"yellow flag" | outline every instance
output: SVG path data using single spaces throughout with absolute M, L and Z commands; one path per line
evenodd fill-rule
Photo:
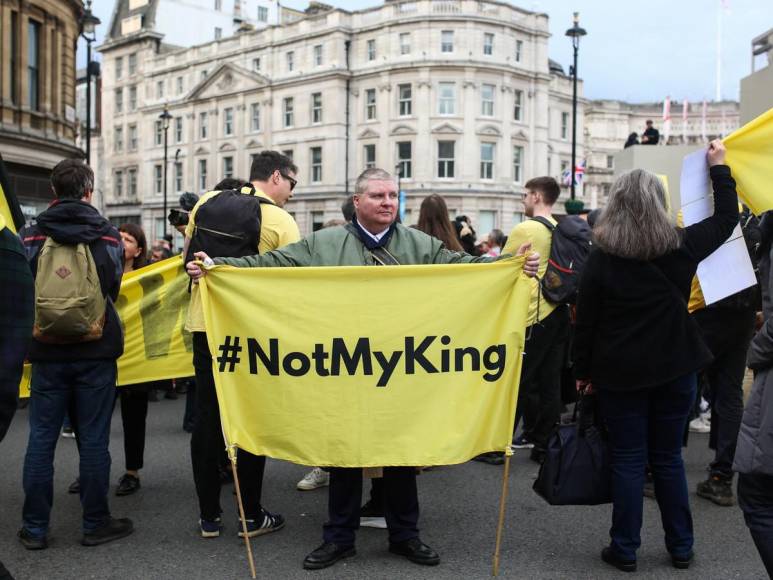
M 754 214 L 758 215 L 773 208 L 773 108 L 734 132 L 723 140 L 727 150 L 726 160 L 736 181 L 739 196 Z
M 118 361 L 118 386 L 122 386 L 152 381 L 193 376 L 191 335 L 183 329 L 189 302 L 188 285 L 189 278 L 185 273 L 181 257 L 177 256 L 125 274 L 122 281 L 120 294 L 115 304 L 124 332 L 124 354 Z M 20 388 L 20 397 L 29 397 L 30 373 L 27 364 Z
M 489 264 L 358 267 L 248 268 L 215 267 L 202 281 L 203 305 L 224 434 L 228 444 L 255 453 L 309 465 L 355 467 L 438 465 L 461 463 L 482 452 L 505 449 L 511 440 L 531 285 L 522 273 L 523 257 Z

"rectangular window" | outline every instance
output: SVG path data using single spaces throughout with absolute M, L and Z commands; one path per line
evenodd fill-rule
M 286 54 L 286 67 L 288 72 L 292 72 L 294 69 L 294 51 L 288 51 Z
M 322 147 L 313 147 L 310 149 L 311 167 L 311 183 L 320 183 L 322 180 Z
M 129 111 L 136 111 L 137 107 L 137 86 L 129 86 Z
M 137 57 L 136 53 L 128 54 L 128 73 L 130 77 L 136 73 L 137 65 Z
M 404 179 L 408 179 L 412 178 L 412 144 L 409 140 L 408 142 L 397 142 L 397 155 L 400 177 Z
M 561 122 L 560 133 L 561 139 L 565 140 L 568 139 L 569 116 L 569 112 L 561 112 Z
M 412 113 L 412 84 L 400 84 L 398 87 L 399 109 L 399 116 L 410 116 Z
M 130 124 L 128 127 L 128 151 L 136 151 L 138 147 L 138 139 L 137 124 Z
M 614 156 L 612 155 L 607 155 L 606 158 L 606 165 L 608 169 L 614 169 Z
M 490 232 L 496 227 L 496 222 L 497 212 L 493 210 L 479 210 L 477 222 L 476 226 L 481 233 Z
M 315 45 L 313 48 L 313 62 L 314 66 L 318 67 L 323 64 L 323 49 L 322 45 Z
M 10 80 L 11 102 L 18 105 L 19 99 L 19 70 L 18 70 L 20 58 L 19 51 L 19 32 L 18 27 L 19 17 L 17 11 L 11 11 L 10 32 Z
M 481 115 L 490 117 L 494 115 L 494 102 L 495 86 L 488 84 L 481 84 Z
M 163 169 L 162 165 L 156 164 L 158 165 L 154 165 L 154 192 L 157 194 L 161 194 L 163 189 Z
M 39 82 L 40 68 L 40 36 L 41 24 L 33 20 L 28 20 L 28 61 L 27 66 L 29 103 L 30 109 L 37 111 L 40 107 L 40 86 Z
M 208 136 L 208 112 L 199 112 L 199 139 L 206 139 Z
M 311 95 L 311 124 L 318 124 L 322 123 L 322 94 L 318 92 Z
M 137 168 L 132 168 L 127 171 L 127 193 L 130 198 L 136 198 L 137 194 Z
M 455 83 L 441 82 L 438 86 L 438 115 L 451 115 L 455 114 Z
M 311 213 L 312 231 L 316 232 L 324 227 L 324 211 L 312 211 Z
M 283 99 L 283 109 L 284 127 L 288 128 L 294 126 L 294 101 L 293 97 L 287 97 Z
M 263 6 L 258 6 L 258 11 L 257 20 L 260 22 L 264 23 L 268 22 L 268 8 Z
M 179 117 L 175 117 L 175 129 L 174 127 L 175 135 L 175 143 L 182 143 L 183 139 L 183 119 L 180 115 Z
M 122 127 L 116 127 L 114 133 L 114 152 L 119 153 L 123 151 L 123 146 L 124 142 L 123 140 L 124 136 Z
M 218 27 L 215 27 L 214 32 L 214 39 L 216 40 L 220 40 L 222 37 L 222 28 Z
M 184 87 L 184 80 L 182 76 L 180 76 L 176 78 L 176 89 L 177 95 L 181 95 L 183 93 Z
M 164 80 L 159 80 L 161 81 L 157 81 L 156 88 L 156 95 L 157 99 L 162 99 L 164 96 Z
M 252 103 L 250 109 L 251 117 L 250 125 L 251 131 L 256 132 L 260 131 L 261 122 L 260 124 L 261 111 L 259 103 Z
M 229 136 L 233 135 L 233 127 L 234 115 L 233 108 L 229 107 L 224 109 L 224 117 L 223 132 L 225 136 Z
M 454 168 L 455 156 L 455 141 L 438 141 L 438 178 L 453 178 L 455 174 Z
M 522 183 L 523 158 L 523 146 L 513 146 L 513 181 L 516 183 Z
M 411 53 L 411 33 L 400 33 L 399 37 L 400 53 L 402 55 L 407 55 Z
M 376 58 L 376 44 L 375 39 L 371 39 L 367 41 L 367 61 L 374 61 Z
M 492 143 L 481 143 L 480 176 L 481 179 L 493 179 L 494 171 L 494 157 L 495 145 Z
M 484 33 L 483 46 L 483 55 L 493 55 L 494 39 L 494 33 Z
M 183 191 L 183 166 L 182 162 L 174 162 L 174 183 L 175 190 L 178 194 Z
M 123 88 L 115 89 L 115 113 L 123 113 Z
M 371 120 L 376 119 L 376 89 L 368 89 L 365 91 L 366 103 L 366 119 Z
M 515 43 L 515 53 L 514 58 L 515 62 L 519 63 L 522 61 L 523 51 L 523 41 L 521 40 L 516 40 Z
M 198 187 L 199 191 L 207 191 L 207 159 L 199 159 L 198 162 Z
M 252 68 L 254 72 L 259 72 L 261 69 L 261 59 L 262 58 L 258 57 L 252 59 Z
M 233 177 L 234 173 L 233 157 L 229 156 L 223 157 L 223 178 L 229 178 Z
M 448 30 L 442 30 L 441 33 L 441 53 L 452 53 L 454 50 L 454 31 Z
M 123 196 L 123 170 L 116 170 L 114 174 L 114 189 L 115 197 L 119 198 Z
M 154 124 L 154 142 L 157 147 L 163 144 L 163 125 L 161 120 L 156 120 Z
M 286 149 L 281 151 L 281 153 L 287 157 L 292 161 L 294 158 L 294 151 L 291 149 Z
M 513 120 L 519 122 L 523 120 L 523 90 L 514 90 L 514 99 Z
M 376 144 L 365 144 L 364 147 L 364 162 L 365 168 L 374 168 L 376 165 Z
M 115 80 L 120 80 L 123 76 L 123 57 L 117 57 L 115 60 Z

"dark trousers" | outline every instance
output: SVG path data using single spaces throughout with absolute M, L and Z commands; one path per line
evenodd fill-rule
M 32 366 L 31 389 L 29 419 L 30 431 L 23 473 L 23 484 L 25 495 L 23 510 L 23 527 L 34 536 L 39 537 L 47 535 L 53 499 L 54 454 L 64 416 L 68 412 L 78 437 L 78 447 L 80 458 L 80 497 L 83 509 L 83 531 L 91 531 L 105 524 L 110 516 L 107 496 L 111 461 L 109 450 L 110 425 L 115 401 L 117 368 L 115 360 L 90 360 L 70 362 L 35 362 Z
M 148 409 L 149 391 L 145 388 L 139 386 L 135 388 L 129 387 L 120 389 L 120 403 L 124 437 L 125 467 L 127 471 L 133 471 L 141 469 L 144 464 L 144 457 L 146 426 L 146 421 Z
M 624 560 L 634 560 L 641 542 L 640 535 L 643 513 L 643 492 L 645 468 L 648 463 L 651 469 L 668 552 L 677 557 L 686 557 L 693 548 L 693 527 L 685 472 L 681 452 L 683 434 L 696 393 L 696 378 L 694 373 L 659 386 L 633 391 L 598 390 L 598 400 L 601 413 L 608 429 L 612 474 L 613 519 L 610 531 L 612 549 Z
M 534 324 L 525 330 L 527 337 L 521 375 L 515 421 L 515 428 L 522 416 L 524 423 L 524 436 L 540 447 L 545 447 L 555 425 L 560 419 L 561 405 L 561 374 L 565 353 L 565 348 L 569 327 L 568 311 L 566 305 L 560 305 L 542 321 Z
M 328 520 L 323 527 L 323 541 L 335 543 L 342 546 L 353 546 L 355 542 L 355 532 L 359 527 L 363 477 L 361 468 L 331 468 L 328 501 Z M 419 536 L 418 527 L 419 509 L 416 480 L 416 470 L 412 467 L 384 467 L 382 481 L 384 514 L 389 532 L 389 543 L 399 543 Z
M 769 577 L 773 578 L 773 476 L 761 474 L 739 474 L 738 483 L 738 496 L 739 504 L 744 514 L 745 520 Z
M 224 445 L 219 410 L 212 368 L 212 359 L 206 339 L 206 334 L 202 332 L 193 332 L 193 362 L 196 379 L 196 420 L 191 440 L 191 454 L 194 479 L 200 507 L 200 517 L 207 520 L 213 520 L 218 517 L 222 511 L 220 504 L 220 494 L 221 482 L 219 474 L 220 459 Z M 237 453 L 237 471 L 246 519 L 259 519 L 262 515 L 261 499 L 263 478 L 265 467 L 265 456 L 256 456 L 239 449 Z
M 754 332 L 755 312 L 751 309 L 717 308 L 705 308 L 694 313 L 693 317 L 701 328 L 704 339 L 714 355 L 714 360 L 710 366 L 704 370 L 704 377 L 708 385 L 708 399 L 711 404 L 712 414 L 710 438 L 710 447 L 715 450 L 715 459 L 710 465 L 711 474 L 729 478 L 733 475 L 732 466 L 744 407 L 742 385 L 746 367 L 745 363 L 747 350 Z

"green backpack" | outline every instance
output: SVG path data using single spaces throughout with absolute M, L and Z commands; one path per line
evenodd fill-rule
M 32 336 L 40 342 L 61 344 L 94 341 L 101 338 L 105 322 L 106 302 L 102 292 L 96 265 L 89 246 L 85 243 L 71 244 L 61 244 L 48 237 L 39 252 L 35 282 L 35 322 Z

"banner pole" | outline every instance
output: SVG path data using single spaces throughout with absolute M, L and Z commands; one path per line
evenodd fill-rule
M 236 464 L 236 452 L 232 447 L 228 454 L 231 461 L 231 465 L 234 481 L 240 518 L 242 526 L 242 531 L 244 535 L 245 544 L 252 578 L 256 579 L 256 572 L 251 548 L 250 539 L 248 535 L 245 515 L 240 488 Z
M 508 492 L 508 486 L 510 462 L 512 454 L 512 449 L 509 445 L 505 452 L 505 460 L 502 487 L 499 510 L 499 516 L 496 534 L 495 550 L 494 554 L 492 576 L 498 577 L 501 542 L 504 522 L 505 510 Z

